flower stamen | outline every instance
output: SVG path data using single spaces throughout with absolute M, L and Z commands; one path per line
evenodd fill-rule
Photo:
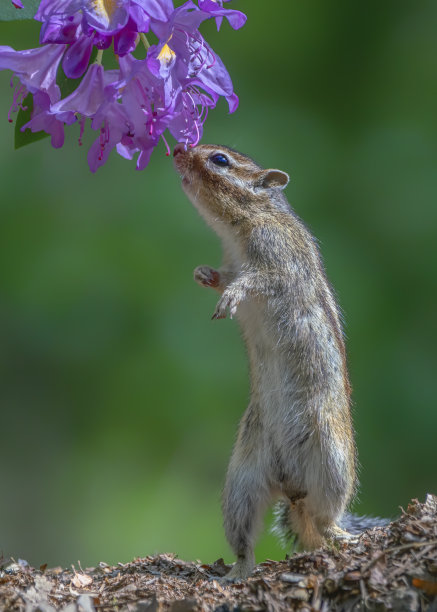
M 80 128 L 80 132 L 78 140 L 78 145 L 81 146 L 83 145 L 83 141 L 82 140 L 84 132 L 85 126 L 86 117 L 81 117 L 79 121 Z
M 20 110 L 26 111 L 28 107 L 23 107 L 23 102 L 26 97 L 28 92 L 26 87 L 20 84 L 16 86 L 13 95 L 13 100 L 8 112 L 8 122 L 13 124 L 12 114 Z M 13 84 L 11 80 L 11 87 Z
M 166 156 L 169 157 L 171 153 L 170 152 L 170 148 L 168 144 L 166 139 L 162 133 L 161 137 L 164 142 L 165 145 L 167 150 L 166 152 Z

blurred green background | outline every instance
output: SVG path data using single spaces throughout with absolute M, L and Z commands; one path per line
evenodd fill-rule
M 220 492 L 238 421 L 249 396 L 245 353 L 235 321 L 210 321 L 217 296 L 193 284 L 192 269 L 199 264 L 219 265 L 220 244 L 187 201 L 163 147 L 155 153 L 149 167 L 141 173 L 114 152 L 106 165 L 93 176 L 87 168 L 86 150 L 95 135 L 88 127 L 85 147 L 77 147 L 78 127 L 70 128 L 64 148 L 55 152 L 47 139 L 15 152 L 7 113 L 12 97 L 9 72 L 0 73 L 1 108 L 0 291 L 0 346 L 1 460 L 0 547 L 3 554 L 24 558 L 34 565 L 128 561 L 134 557 L 170 550 L 187 559 L 232 559 L 221 528 Z M 286 193 L 295 208 L 319 238 L 328 273 L 344 308 L 360 463 L 361 488 L 354 508 L 360 512 L 393 516 L 413 498 L 437 491 L 436 454 L 437 296 L 437 3 L 395 0 L 358 2 L 317 0 L 262 3 L 242 0 L 233 4 L 248 14 L 247 26 L 235 33 L 225 24 L 218 35 L 212 22 L 201 30 L 229 68 L 241 101 L 239 111 L 228 117 L 225 103 L 209 115 L 203 142 L 222 142 L 249 154 L 262 164 L 287 170 L 293 179 Z M 1 43 L 23 48 L 37 45 L 37 23 L 0 25 Z M 257 547 L 257 561 L 285 555 L 266 530 Z

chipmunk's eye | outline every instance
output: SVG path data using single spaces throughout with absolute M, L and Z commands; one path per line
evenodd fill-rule
M 229 161 L 227 157 L 225 155 L 221 154 L 215 154 L 210 157 L 210 160 L 216 165 L 222 167 L 229 166 Z

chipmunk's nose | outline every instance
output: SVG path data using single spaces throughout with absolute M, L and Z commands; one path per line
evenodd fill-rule
M 175 157 L 179 154 L 184 152 L 185 151 L 185 147 L 182 143 L 178 143 L 175 147 L 173 152 L 173 156 Z

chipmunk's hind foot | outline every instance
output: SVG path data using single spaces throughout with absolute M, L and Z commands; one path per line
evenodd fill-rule
M 255 560 L 253 554 L 248 556 L 244 556 L 238 557 L 236 562 L 230 571 L 224 577 L 220 578 L 219 582 L 224 584 L 229 583 L 238 582 L 247 579 L 251 575 L 255 565 Z

